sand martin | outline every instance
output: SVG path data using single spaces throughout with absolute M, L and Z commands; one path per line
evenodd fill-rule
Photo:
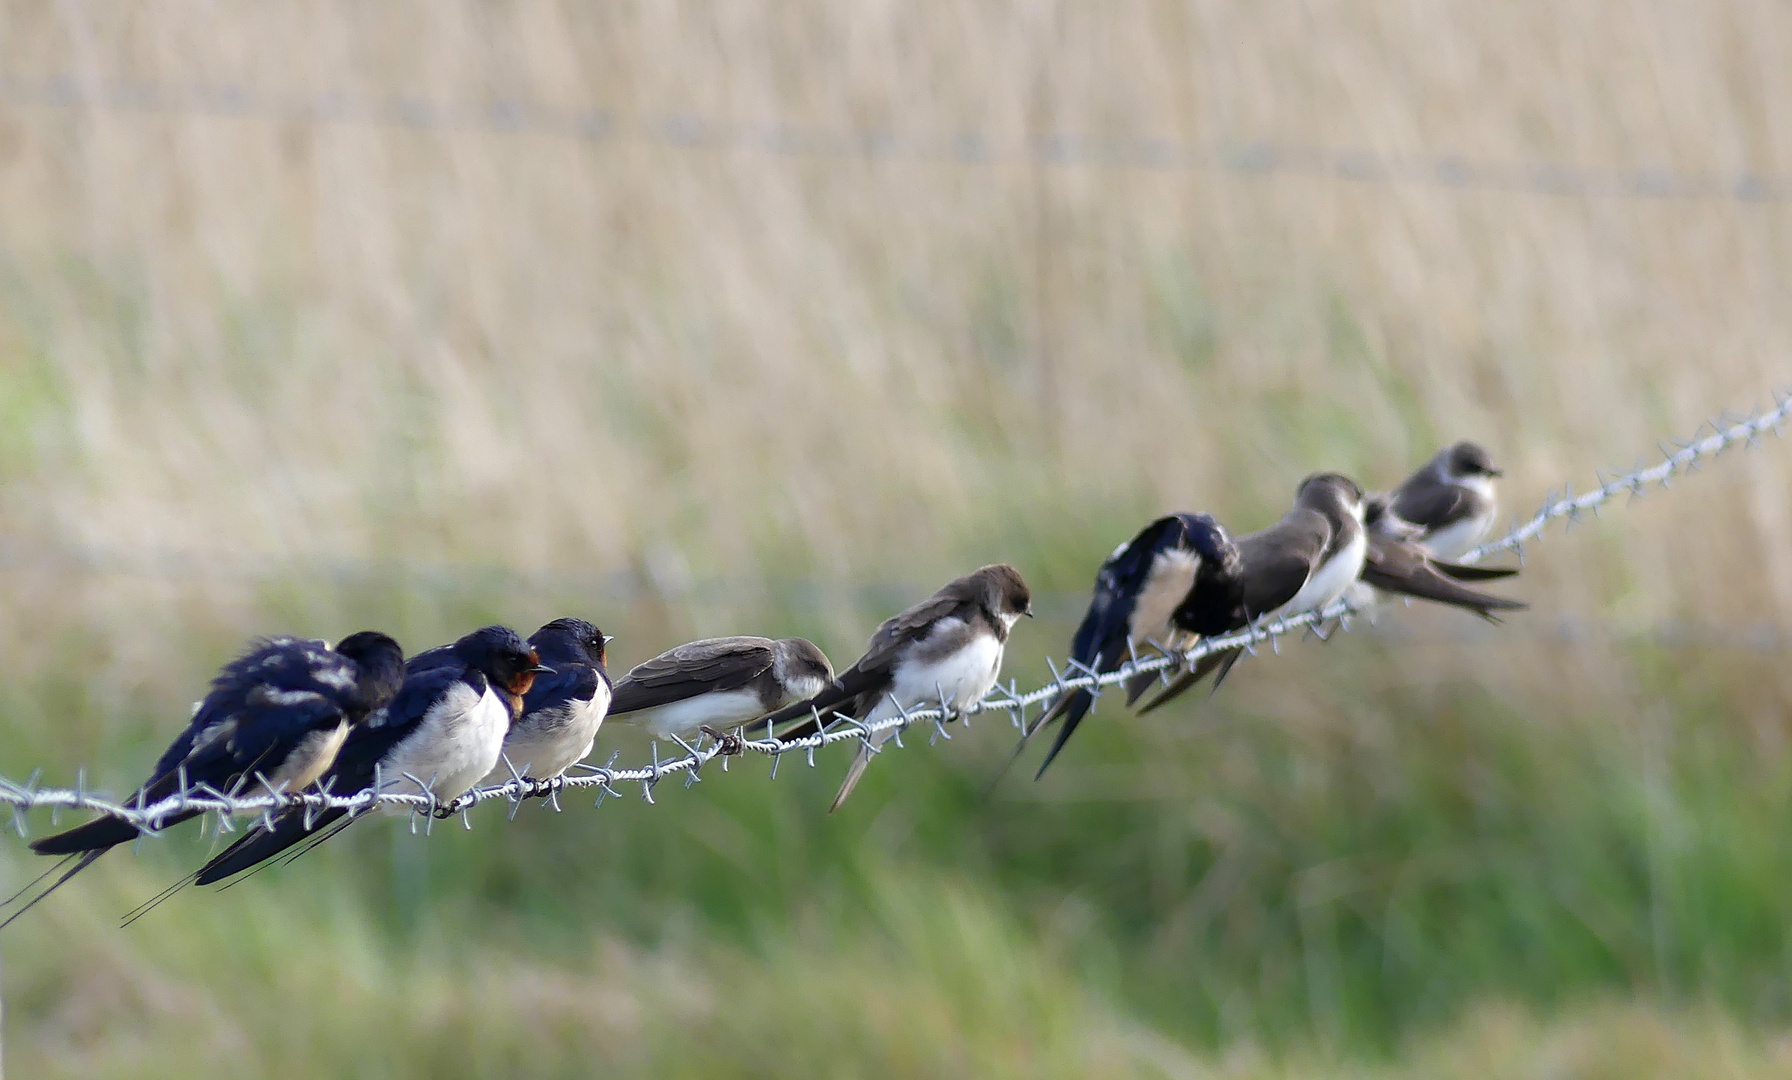
M 1385 535 L 1401 532 L 1398 521 L 1418 527 L 1417 534 L 1405 538 L 1416 540 L 1434 556 L 1445 561 L 1458 559 L 1475 547 L 1489 530 L 1498 508 L 1493 482 L 1503 474 L 1480 445 L 1464 440 L 1442 450 L 1395 489 L 1375 499 L 1381 505 L 1371 511 Z M 1382 516 L 1381 508 L 1391 511 L 1395 521 Z
M 817 697 L 833 683 L 834 673 L 825 654 L 804 638 L 769 639 L 761 637 L 737 636 L 702 640 L 680 645 L 631 669 L 616 685 L 610 715 L 649 731 L 655 738 L 690 737 L 707 728 L 723 731 L 737 728 L 797 701 Z
M 819 727 L 839 711 L 867 723 L 899 715 L 902 709 L 940 705 L 957 711 L 979 701 L 995 686 L 1010 630 L 1018 619 L 1032 614 L 1030 591 L 1017 569 L 996 563 L 949 582 L 928 599 L 887 620 L 874 633 L 863 656 L 818 696 L 792 704 L 766 718 L 767 726 L 810 717 L 779 736 L 787 739 L 813 734 Z M 838 811 L 861 777 L 874 750 L 861 744 L 829 812 Z M 892 729 L 882 730 L 870 739 L 875 746 L 885 741 Z

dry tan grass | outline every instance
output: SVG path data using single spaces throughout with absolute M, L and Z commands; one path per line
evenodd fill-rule
M 1454 435 L 1483 437 L 1509 466 L 1514 510 L 1726 408 L 1758 403 L 1786 372 L 1789 207 L 1715 200 L 1576 198 L 1220 171 L 1035 166 L 1016 154 L 1037 131 L 1160 136 L 1196 146 L 1258 139 L 1498 161 L 1792 172 L 1792 15 L 1776 5 L 1175 4 L 895 4 L 154 4 L 124 16 L 92 4 L 9 3 L 0 8 L 0 65 L 26 84 L 66 72 L 93 84 L 242 85 L 262 99 L 508 101 L 615 110 L 615 140 L 24 103 L 0 105 L 0 392 L 10 397 L 0 527 L 38 550 L 80 545 L 300 559 L 393 555 L 586 573 L 684 560 L 697 576 L 931 581 L 981 558 L 1012 557 L 1057 588 L 1079 587 L 1097 557 L 1151 510 L 1207 506 L 1245 529 L 1267 520 L 1303 472 L 1341 466 L 1384 484 Z M 1545 611 L 1785 620 L 1792 610 L 1786 456 L 1777 450 L 1734 463 L 1590 539 L 1551 547 L 1530 578 Z M 76 612 L 99 627 L 258 626 L 256 589 L 240 580 L 121 578 L 40 569 L 8 575 L 7 604 L 22 627 Z M 739 125 L 790 123 L 939 140 L 969 129 L 989 135 L 993 163 L 858 159 L 677 146 L 640 135 L 682 112 Z M 125 660 L 160 658 L 162 637 L 134 632 L 110 643 Z

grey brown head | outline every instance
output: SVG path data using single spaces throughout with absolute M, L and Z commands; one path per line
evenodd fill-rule
M 1340 473 L 1326 472 L 1313 474 L 1303 479 L 1297 490 L 1295 505 L 1320 511 L 1330 516 L 1334 514 L 1356 517 L 1360 521 L 1363 515 L 1364 491 L 1354 480 Z
M 804 638 L 794 637 L 777 640 L 774 647 L 773 675 L 794 698 L 812 697 L 834 682 L 834 672 L 828 658 L 816 645 Z
M 983 605 L 988 612 L 1010 624 L 1020 617 L 1033 615 L 1030 590 L 1018 570 L 1007 564 L 993 564 L 981 568 L 971 575 L 969 580 L 981 586 Z
M 1502 470 L 1496 465 L 1487 451 L 1477 443 L 1464 440 L 1440 451 L 1438 457 L 1441 471 L 1447 479 L 1458 480 L 1480 476 L 1497 478 L 1503 475 Z

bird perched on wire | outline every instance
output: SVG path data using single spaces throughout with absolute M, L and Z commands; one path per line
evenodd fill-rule
M 1472 441 L 1461 441 L 1443 449 L 1393 490 L 1370 499 L 1366 518 L 1375 531 L 1415 541 L 1437 559 L 1449 561 L 1461 558 L 1478 544 L 1491 526 L 1498 509 L 1494 481 L 1504 474 L 1484 448 Z M 1406 529 L 1402 523 L 1415 527 L 1416 532 Z
M 1364 496 L 1358 483 L 1339 473 L 1318 473 L 1305 478 L 1298 486 L 1294 506 L 1273 526 L 1235 539 L 1241 566 L 1237 578 L 1241 601 L 1223 627 L 1209 634 L 1241 629 L 1255 620 L 1268 621 L 1322 608 L 1340 598 L 1361 576 L 1370 540 L 1363 526 Z M 1235 648 L 1207 654 L 1139 711 L 1141 715 L 1168 703 L 1217 669 L 1216 688 L 1244 650 Z
M 381 632 L 360 632 L 343 639 L 333 650 L 326 642 L 282 636 L 260 640 L 223 667 L 182 733 L 164 752 L 147 781 L 126 801 L 144 806 L 200 785 L 221 793 L 247 791 L 251 794 L 304 791 L 329 768 L 347 739 L 374 712 L 390 700 L 404 677 L 404 655 L 398 643 Z M 137 838 L 140 827 L 118 817 L 105 817 L 31 843 L 37 853 L 67 857 L 55 869 L 74 863 L 60 878 L 12 915 L 15 919 L 112 848 Z M 183 810 L 164 818 L 163 828 L 200 815 L 200 810 Z
M 657 738 L 690 737 L 706 729 L 721 731 L 738 728 L 796 701 L 817 697 L 835 681 L 829 659 L 811 642 L 802 638 L 771 639 L 747 635 L 696 641 L 680 645 L 634 667 L 616 685 L 609 715 L 646 730 Z
M 350 734 L 322 781 L 340 796 L 375 788 L 384 793 L 430 794 L 438 804 L 453 801 L 494 769 L 506 735 L 522 713 L 523 702 L 538 674 L 554 674 L 534 649 L 507 626 L 488 626 L 464 636 L 450 646 L 415 657 L 392 701 Z M 201 886 L 227 878 L 281 853 L 309 837 L 313 842 L 298 854 L 334 835 L 353 820 L 343 808 L 294 807 L 275 817 L 271 826 L 257 826 L 207 863 L 191 879 Z M 388 806 L 388 812 L 409 812 Z
M 1503 475 L 1484 448 L 1464 440 L 1442 450 L 1392 491 L 1367 497 L 1364 522 L 1373 540 L 1381 539 L 1401 543 L 1410 542 L 1432 557 L 1435 570 L 1459 581 L 1486 581 L 1512 576 L 1517 570 L 1464 565 L 1451 562 L 1473 549 L 1487 532 L 1498 509 L 1493 480 Z M 1354 608 L 1372 616 L 1389 590 L 1378 589 L 1364 579 L 1347 594 Z
M 1240 555 L 1227 531 L 1208 514 L 1180 513 L 1156 519 L 1111 554 L 1098 572 L 1090 605 L 1072 640 L 1071 657 L 1080 668 L 1100 673 L 1117 670 L 1127 659 L 1151 649 L 1174 653 L 1190 648 L 1201 636 L 1223 632 L 1238 621 L 1242 595 Z M 1095 702 L 1092 690 L 1078 688 L 1061 695 L 1028 733 L 1028 737 L 1062 717 L 1063 724 L 1035 777 L 1041 778 Z M 1129 705 L 1158 679 L 1156 673 L 1143 673 L 1126 681 Z
M 535 781 L 537 786 L 558 776 L 591 753 L 597 733 L 609 713 L 613 689 L 605 666 L 607 641 L 612 640 L 590 622 L 575 618 L 560 618 L 546 624 L 527 640 L 542 664 L 552 668 L 552 673 L 537 676 L 523 698 L 521 715 L 505 737 L 499 763 L 482 779 L 481 786 L 506 783 L 516 774 Z
M 935 705 L 959 711 L 979 701 L 995 686 L 1010 630 L 1019 618 L 1032 615 L 1031 593 L 1019 572 L 1007 564 L 993 564 L 949 582 L 929 598 L 885 621 L 871 637 L 864 655 L 818 695 L 792 704 L 764 718 L 768 727 L 805 717 L 809 718 L 779 735 L 780 740 L 798 739 L 824 729 L 832 717 L 842 712 L 869 725 L 898 715 L 907 708 Z M 893 729 L 882 729 L 862 742 L 829 812 L 837 811 L 854 789 L 877 746 L 886 741 Z

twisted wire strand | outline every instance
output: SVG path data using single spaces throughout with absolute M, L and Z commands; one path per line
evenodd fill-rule
M 1184 651 L 1133 657 L 1111 672 L 1098 673 L 1070 660 L 1061 671 L 1048 657 L 1054 680 L 1027 693 L 1018 693 L 1013 680 L 962 711 L 939 705 L 910 708 L 871 723 L 840 715 L 818 734 L 790 740 L 738 737 L 689 743 L 674 736 L 683 754 L 660 761 L 656 742 L 651 763 L 634 768 L 614 769 L 614 755 L 604 767 L 574 766 L 583 772 L 538 782 L 520 776 L 501 784 L 475 789 L 444 803 L 430 794 L 367 790 L 342 795 L 330 791 L 291 793 L 269 789 L 221 791 L 206 785 L 195 785 L 153 802 L 119 803 L 86 788 L 81 778 L 73 789 L 38 787 L 36 774 L 24 783 L 0 778 L 0 804 L 13 808 L 12 827 L 25 836 L 24 811 L 40 808 L 84 810 L 125 820 L 153 835 L 168 818 L 193 811 L 216 812 L 227 831 L 229 815 L 259 815 L 265 822 L 290 807 L 345 809 L 356 815 L 383 804 L 441 817 L 462 814 L 480 803 L 501 798 L 517 806 L 530 797 L 556 799 L 560 792 L 598 788 L 598 806 L 608 797 L 620 797 L 616 785 L 639 783 L 648 803 L 656 785 L 670 777 L 683 777 L 687 786 L 700 780 L 701 768 L 715 758 L 751 752 L 773 757 L 772 777 L 784 755 L 801 752 L 810 766 L 816 749 L 851 740 L 879 750 L 872 737 L 889 730 L 900 747 L 902 733 L 922 724 L 929 727 L 929 741 L 951 738 L 946 722 L 1001 710 L 1024 732 L 1027 710 L 1075 689 L 1101 690 L 1141 674 L 1160 672 L 1190 664 L 1217 651 L 1274 644 L 1286 634 L 1336 621 L 1338 629 L 1349 630 L 1353 608 L 1342 600 L 1319 610 L 1261 622 L 1232 633 L 1207 638 Z M 1585 494 L 1551 496 L 1537 513 L 1462 558 L 1467 563 L 1508 551 L 1523 557 L 1526 544 L 1540 537 L 1553 521 L 1575 522 L 1622 495 L 1638 497 L 1696 468 L 1700 462 L 1738 446 L 1753 447 L 1769 432 L 1779 436 L 1792 413 L 1792 395 L 1778 395 L 1772 408 L 1738 421 L 1726 415 L 1708 423 L 1712 433 L 1677 445 L 1659 463 L 1613 476 Z

